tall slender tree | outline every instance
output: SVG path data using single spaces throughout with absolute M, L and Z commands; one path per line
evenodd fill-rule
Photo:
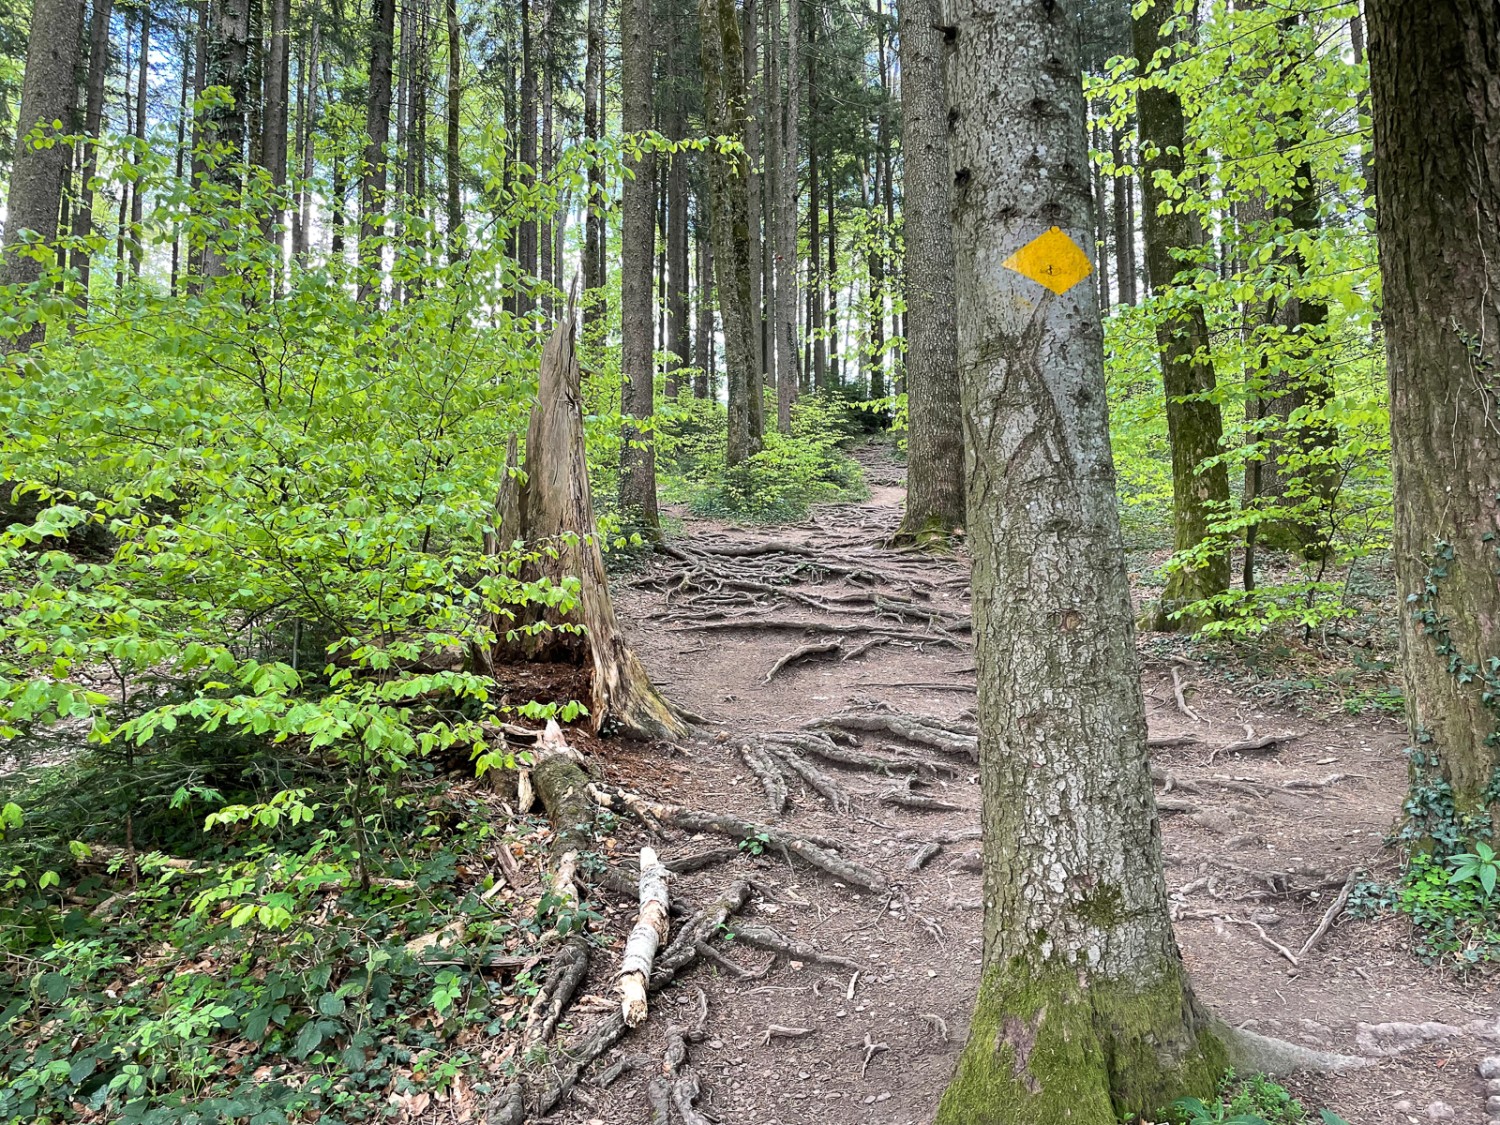
M 1099 314 L 1085 250 L 1094 229 L 1076 8 L 1071 0 L 1000 5 L 956 0 L 949 7 L 948 99 L 952 132 L 959 361 L 967 450 L 969 542 L 972 551 L 985 883 L 983 976 L 967 1045 L 936 1117 L 941 1125 L 1055 1122 L 1110 1125 L 1130 1115 L 1161 1121 L 1179 1096 L 1211 1097 L 1226 1058 L 1189 986 L 1169 917 L 1110 447 Z
M 386 199 L 388 176 L 386 147 L 390 138 L 393 68 L 395 41 L 396 0 L 372 0 L 372 20 L 370 34 L 369 87 L 366 104 L 365 143 L 360 188 L 359 258 L 361 267 L 357 291 L 361 302 L 378 301 L 381 285 Z M 239 0 L 216 0 L 220 3 L 243 2 Z
M 109 30 L 113 7 L 112 0 L 95 0 L 89 19 L 88 59 L 83 130 L 85 148 L 76 204 L 71 225 L 71 235 L 80 243 L 86 242 L 93 234 L 94 181 L 98 171 L 98 144 L 102 122 L 104 97 L 110 58 Z M 79 284 L 79 302 L 84 307 L 88 305 L 91 273 L 91 254 L 85 245 L 78 253 L 75 261 Z M 198 68 L 202 67 L 202 38 L 200 34 L 195 54 Z M 200 28 L 203 16 L 200 12 Z
M 1229 507 L 1228 471 L 1222 459 L 1222 410 L 1213 396 L 1216 384 L 1205 309 L 1189 292 L 1178 294 L 1157 324 L 1172 467 L 1174 549 L 1183 553 L 1211 542 L 1210 528 L 1216 512 Z M 1158 68 L 1152 67 L 1136 95 L 1143 156 L 1143 220 L 1148 268 L 1156 293 L 1164 297 L 1173 292 L 1179 268 L 1178 255 L 1204 244 L 1201 221 L 1192 209 L 1174 207 L 1157 174 L 1176 180 L 1184 174 L 1185 121 L 1181 99 Z M 1150 628 L 1167 630 L 1196 625 L 1195 618 L 1181 612 L 1188 605 L 1228 590 L 1231 562 L 1226 548 L 1209 550 L 1198 563 L 1181 566 L 1170 574 L 1165 591 L 1147 621 Z M 1136 16 L 1133 31 L 1134 51 L 1144 69 L 1172 43 L 1164 27 L 1174 14 L 1171 3 L 1155 0 Z
M 660 538 L 651 417 L 654 413 L 653 284 L 652 272 L 655 255 L 655 155 L 644 146 L 627 164 L 621 199 L 621 358 L 623 422 L 619 502 L 637 529 L 652 540 Z M 652 125 L 652 77 L 655 57 L 651 0 L 621 0 L 621 83 L 622 127 L 627 136 L 645 135 Z
M 749 219 L 749 162 L 742 148 L 737 152 L 709 152 L 708 177 L 712 211 L 713 267 L 725 341 L 728 416 L 726 462 L 732 468 L 760 450 L 762 438 L 758 375 L 753 366 L 755 351 L 752 339 Z M 733 62 L 744 57 L 734 0 L 698 0 L 706 122 L 708 135 L 743 139 L 746 119 L 744 69 Z
M 1388 0 L 1367 3 L 1378 211 L 1395 487 L 1395 549 L 1408 715 L 1420 755 L 1419 777 L 1430 778 L 1435 759 L 1459 817 L 1471 817 L 1476 835 L 1492 826 L 1500 794 L 1500 586 L 1496 578 L 1500 537 L 1500 313 L 1500 105 L 1493 96 L 1499 82 L 1500 9 L 1488 0 L 1464 0 L 1423 8 Z
M 22 285 L 36 282 L 43 275 L 42 261 L 18 249 L 26 232 L 47 242 L 56 238 L 63 190 L 69 162 L 69 146 L 53 143 L 52 132 L 57 125 L 67 130 L 73 123 L 84 16 L 83 0 L 36 0 L 29 32 L 14 159 L 8 195 L 3 251 L 0 255 L 0 285 Z M 38 320 L 18 335 L 4 338 L 3 350 L 18 351 L 30 348 L 42 339 L 44 327 Z
M 791 407 L 797 396 L 801 367 L 801 352 L 798 326 L 800 313 L 798 235 L 799 159 L 800 155 L 799 132 L 801 73 L 801 36 L 799 22 L 801 0 L 786 0 L 784 85 L 785 95 L 780 101 L 781 119 L 776 125 L 779 131 L 777 150 L 781 160 L 777 178 L 775 237 L 778 431 L 791 432 Z M 769 50 L 781 55 L 782 46 L 774 41 L 767 45 Z M 771 0 L 770 11 L 777 12 L 780 6 L 777 0 Z
M 946 110 L 943 90 L 941 17 L 934 0 L 898 0 L 901 85 L 905 304 L 907 308 L 906 374 L 909 411 L 907 501 L 897 540 L 904 542 L 944 542 L 964 521 L 963 446 L 959 401 L 953 243 Z

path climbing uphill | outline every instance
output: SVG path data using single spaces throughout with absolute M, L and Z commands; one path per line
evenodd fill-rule
M 754 530 L 691 518 L 663 554 L 618 589 L 617 602 L 632 643 L 666 696 L 703 721 L 678 745 L 600 744 L 582 738 L 584 785 L 616 857 L 654 848 L 666 869 L 672 914 L 641 1027 L 626 1029 L 614 992 L 626 937 L 644 914 L 630 862 L 609 870 L 593 896 L 606 917 L 599 949 L 556 1028 L 556 1042 L 511 1090 L 517 1115 L 578 1123 L 714 1121 L 735 1125 L 930 1121 L 961 1046 L 978 980 L 982 919 L 974 681 L 965 562 L 885 548 L 900 516 L 900 468 L 875 448 L 861 452 L 872 494 L 865 503 L 822 507 L 800 527 Z M 1476 1065 L 1500 1051 L 1500 1017 L 1493 984 L 1462 983 L 1413 961 L 1403 922 L 1353 920 L 1345 911 L 1356 873 L 1389 877 L 1394 859 L 1382 846 L 1406 788 L 1399 725 L 1387 718 L 1285 713 L 1236 695 L 1225 675 L 1165 649 L 1143 637 L 1144 681 L 1178 937 L 1199 994 L 1230 1022 L 1309 1046 L 1368 1056 L 1374 1065 L 1356 1074 L 1289 1080 L 1292 1090 L 1356 1123 L 1438 1120 L 1484 1125 L 1485 1090 Z

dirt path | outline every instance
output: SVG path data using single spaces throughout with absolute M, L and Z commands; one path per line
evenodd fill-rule
M 704 965 L 664 994 L 650 1021 L 604 1060 L 638 1055 L 645 1064 L 605 1088 L 586 1082 L 553 1120 L 586 1123 L 649 1121 L 646 1079 L 661 1056 L 666 1026 L 692 1012 L 700 985 L 708 999 L 707 1036 L 688 1048 L 706 1106 L 726 1125 L 930 1121 L 961 1045 L 977 984 L 981 916 L 976 829 L 979 794 L 973 761 L 884 735 L 863 735 L 858 750 L 900 753 L 935 765 L 915 783 L 818 762 L 854 800 L 845 813 L 792 777 L 789 808 L 777 816 L 736 747 L 743 737 L 785 732 L 847 708 L 926 716 L 961 730 L 974 705 L 965 572 L 958 561 L 931 561 L 880 546 L 899 519 L 900 470 L 876 449 L 862 452 L 872 495 L 864 504 L 825 507 L 797 528 L 745 529 L 688 519 L 682 544 L 693 553 L 754 550 L 707 569 L 665 559 L 620 594 L 621 615 L 643 660 L 669 696 L 716 724 L 672 757 L 644 750 L 612 752 L 602 766 L 611 777 L 658 798 L 828 837 L 847 855 L 882 871 L 891 885 L 882 894 L 860 890 L 751 846 L 728 863 L 676 880 L 681 893 L 705 902 L 733 876 L 753 879 L 756 892 L 740 923 L 763 924 L 859 966 L 859 971 L 783 957 L 760 979 L 734 982 L 724 969 Z M 1391 719 L 1277 712 L 1236 695 L 1233 682 L 1201 667 L 1147 660 L 1143 678 L 1152 736 L 1185 740 L 1154 752 L 1164 813 L 1167 869 L 1184 955 L 1201 996 L 1231 1022 L 1315 1046 L 1385 1057 L 1354 1076 L 1293 1082 L 1293 1090 L 1361 1125 L 1434 1119 L 1483 1125 L 1485 1100 L 1475 1063 L 1500 1051 L 1495 986 L 1457 983 L 1411 958 L 1402 923 L 1341 921 L 1296 967 L 1260 940 L 1250 920 L 1295 955 L 1352 869 L 1390 874 L 1393 858 L 1381 845 L 1405 791 L 1401 728 Z M 838 640 L 843 652 L 816 654 L 765 680 L 778 660 L 808 642 Z M 1223 753 L 1235 741 L 1266 735 L 1293 735 L 1273 753 Z M 731 941 L 721 947 L 739 964 L 759 970 L 772 955 Z M 882 803 L 891 792 L 931 798 L 953 809 L 926 811 Z M 897 634 L 851 657 L 874 633 L 824 635 L 818 623 Z M 667 857 L 724 843 L 679 835 L 661 847 Z M 624 904 L 609 917 L 610 938 L 622 940 L 634 913 Z M 1391 1021 L 1432 1024 L 1424 1030 L 1372 1032 L 1366 1026 Z M 1179 711 L 1173 681 L 1174 665 L 1198 720 Z M 949 842 L 917 872 L 909 866 L 924 844 Z M 647 839 L 622 821 L 618 844 L 628 849 Z M 771 1025 L 808 1031 L 801 1037 L 765 1037 Z M 838 560 L 846 574 L 812 569 L 817 560 Z M 589 989 L 608 996 L 607 963 Z M 785 582 L 791 597 L 758 587 Z M 714 587 L 723 576 L 739 576 L 739 586 Z

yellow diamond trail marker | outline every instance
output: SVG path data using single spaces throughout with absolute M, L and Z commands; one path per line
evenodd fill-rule
M 1084 251 L 1060 228 L 1054 226 L 1006 258 L 1002 265 L 1042 285 L 1060 296 L 1092 273 L 1093 267 Z

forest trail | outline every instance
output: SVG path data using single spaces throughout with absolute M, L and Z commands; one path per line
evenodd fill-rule
M 748 528 L 686 517 L 676 552 L 617 585 L 617 603 L 633 644 L 667 696 L 712 723 L 674 754 L 616 744 L 596 763 L 611 780 L 658 799 L 811 834 L 885 875 L 886 888 L 866 891 L 752 844 L 725 863 L 674 879 L 675 894 L 710 902 L 734 877 L 753 880 L 752 902 L 728 927 L 766 925 L 847 965 L 778 956 L 765 977 L 737 981 L 710 963 L 661 994 L 650 1021 L 607 1056 L 551 1119 L 581 1124 L 650 1121 L 646 1087 L 673 1019 L 691 1022 L 699 985 L 708 997 L 706 1036 L 688 1049 L 702 1088 L 700 1103 L 726 1125 L 930 1121 L 964 1039 L 978 974 L 982 922 L 976 763 L 963 753 L 975 706 L 965 567 L 961 559 L 931 559 L 882 546 L 899 521 L 902 471 L 879 446 L 859 450 L 871 495 L 864 503 L 823 506 L 798 527 Z M 1161 636 L 1142 637 L 1143 677 L 1163 819 L 1167 874 L 1182 951 L 1200 996 L 1230 1022 L 1308 1045 L 1379 1058 L 1378 1066 L 1346 1076 L 1291 1080 L 1293 1092 L 1358 1124 L 1435 1120 L 1483 1125 L 1485 1098 L 1474 1064 L 1500 1050 L 1495 984 L 1461 983 L 1412 959 L 1405 921 L 1340 918 L 1308 954 L 1296 955 L 1355 869 L 1389 882 L 1396 861 L 1383 844 L 1406 790 L 1402 726 L 1391 718 L 1274 709 L 1236 689 L 1231 673 L 1169 654 Z M 852 803 L 841 812 L 788 769 L 788 807 L 778 814 L 738 747 L 790 748 L 774 736 L 841 713 L 870 717 L 925 717 L 957 737 L 944 751 L 888 733 L 859 733 L 856 749 L 904 767 L 895 777 L 803 756 Z M 723 838 L 674 834 L 656 844 L 667 859 L 723 845 Z M 718 943 L 727 957 L 758 973 L 773 957 L 747 940 Z M 634 904 L 621 901 L 607 914 L 605 941 L 620 944 L 634 919 Z M 587 992 L 608 997 L 616 955 L 595 958 Z M 613 843 L 627 856 L 651 839 L 623 820 Z M 597 1074 L 627 1055 L 642 1064 L 603 1088 Z M 794 649 L 822 645 L 802 658 L 769 674 Z M 1234 745 L 1281 735 L 1256 753 Z M 1393 1021 L 1426 1027 L 1370 1029 Z

